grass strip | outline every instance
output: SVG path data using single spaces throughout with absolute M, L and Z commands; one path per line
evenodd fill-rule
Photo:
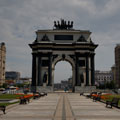
M 9 94 L 1 94 L 0 97 L 0 99 L 15 99 L 19 97 L 23 96 L 25 95 L 21 95 Z

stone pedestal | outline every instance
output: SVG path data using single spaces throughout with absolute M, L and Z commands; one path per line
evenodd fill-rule
M 48 86 L 44 85 L 45 86 L 37 86 L 36 89 L 37 92 L 48 92 L 46 93 L 50 92 L 53 92 L 53 87 L 52 86 Z
M 75 92 L 80 92 L 78 93 L 83 92 L 89 92 L 89 93 L 93 91 L 96 91 L 96 86 L 75 86 Z
M 46 87 L 46 83 L 43 83 L 43 87 Z
M 32 86 L 31 88 L 31 92 L 48 92 L 46 93 L 50 92 L 53 92 L 53 87 L 51 86 L 46 86 L 46 84 L 43 84 L 43 86 Z

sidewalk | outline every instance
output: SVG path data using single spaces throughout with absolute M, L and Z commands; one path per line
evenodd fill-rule
M 77 120 L 120 120 L 120 109 L 115 108 L 111 109 L 112 108 L 106 108 L 104 103 L 97 102 L 93 102 L 93 100 L 91 99 L 87 99 L 87 98 L 83 96 L 79 96 L 79 94 L 69 94 L 68 96 L 70 104 L 71 104 L 72 112 L 76 119 Z
M 42 97 L 40 99 L 36 100 L 34 100 L 30 103 L 26 105 L 19 105 L 10 109 L 9 111 L 5 111 L 8 113 L 4 115 L 2 114 L 1 116 L 2 111 L 0 111 L 0 120 L 119 120 L 120 118 L 120 110 L 115 108 L 112 109 L 108 108 L 105 107 L 105 104 L 98 102 L 93 102 L 92 99 L 87 99 L 87 98 L 76 93 L 55 93 L 51 94 L 48 94 L 48 96 Z
M 8 111 L 7 110 L 5 115 L 1 115 L 2 111 L 0 111 L 0 120 L 52 120 L 54 115 L 54 113 L 56 109 L 57 104 L 59 99 L 59 96 L 56 94 L 49 94 L 48 96 L 42 97 L 39 99 L 34 100 L 30 103 L 25 105 L 19 105 Z

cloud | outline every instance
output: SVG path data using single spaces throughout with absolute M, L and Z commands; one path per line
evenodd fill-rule
M 65 61 L 61 61 L 57 63 L 55 67 L 55 69 L 54 76 L 55 74 L 54 78 L 54 82 L 57 83 L 59 82 L 59 84 L 61 80 L 66 80 L 72 76 L 72 67 L 70 63 Z M 58 75 L 58 73 L 59 73 L 59 74 Z
M 72 1 L 66 0 L 0 0 L 0 42 L 4 42 L 6 43 L 7 51 L 7 62 L 6 69 L 12 70 L 16 70 L 21 72 L 23 77 L 24 76 L 31 76 L 31 58 L 32 58 L 31 54 L 31 50 L 28 45 L 28 44 L 33 42 L 36 37 L 35 32 L 36 30 L 41 29 L 52 29 L 53 27 L 53 21 L 58 19 L 63 18 L 67 20 L 73 20 L 74 22 L 74 28 L 76 29 L 80 29 L 89 30 L 93 32 L 92 34 L 92 38 L 94 42 L 99 44 L 100 45 L 96 50 L 96 69 L 109 69 L 114 63 L 114 48 L 116 43 L 119 43 L 119 39 L 120 37 L 119 33 L 120 29 L 120 22 L 119 24 L 120 18 L 119 14 L 120 8 L 119 9 L 120 4 L 119 0 L 113 1 L 115 0 L 70 0 Z M 104 59 L 103 65 L 99 65 L 100 61 L 100 59 Z M 112 53 L 112 57 L 111 55 L 110 53 Z M 108 61 L 109 58 L 109 63 Z

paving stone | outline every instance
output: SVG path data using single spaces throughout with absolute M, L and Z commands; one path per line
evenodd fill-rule
M 8 110 L 7 109 L 7 114 L 3 115 L 2 111 L 0 111 L 0 120 L 119 120 L 120 118 L 120 110 L 113 107 L 113 109 L 106 108 L 105 105 L 105 104 L 98 102 L 94 102 L 90 99 L 87 99 L 87 98 L 76 93 L 55 93 L 51 94 L 47 94 L 49 95 L 36 100 L 34 100 L 30 103 L 26 105 L 19 105 L 15 107 Z
M 120 119 L 120 110 L 116 109 L 110 109 L 105 107 L 105 104 L 98 102 L 93 102 L 92 99 L 87 99 L 86 97 L 80 96 L 78 98 L 78 95 L 74 94 L 74 98 L 71 97 L 71 95 L 68 95 L 69 101 L 74 115 L 76 119 L 77 120 L 116 120 Z

